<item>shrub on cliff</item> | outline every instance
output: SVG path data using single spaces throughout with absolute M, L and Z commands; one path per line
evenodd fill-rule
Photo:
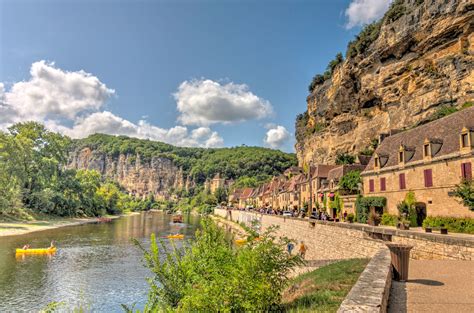
M 263 312 L 279 309 L 282 293 L 289 279 L 288 275 L 291 269 L 302 262 L 298 256 L 292 256 L 285 252 L 287 240 L 275 238 L 272 229 L 260 235 L 260 240 L 251 241 L 241 247 L 236 248 L 226 232 L 209 219 L 203 219 L 201 230 L 197 231 L 195 241 L 184 245 L 182 249 L 175 247 L 170 250 L 162 240 L 157 243 L 155 238 L 152 234 L 150 250 L 142 248 L 147 267 L 151 269 L 153 276 L 149 281 L 151 287 L 148 299 L 144 312 L 168 311 L 193 312 L 242 312 L 246 311 Z

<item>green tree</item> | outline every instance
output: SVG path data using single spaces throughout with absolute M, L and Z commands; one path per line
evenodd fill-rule
M 474 180 L 470 179 L 472 180 L 463 180 L 460 184 L 456 185 L 453 191 L 454 191 L 454 196 L 460 199 L 464 206 L 468 207 L 470 210 L 474 210 Z
M 224 202 L 227 203 L 228 194 L 226 189 L 221 187 L 219 187 L 215 192 L 216 202 L 219 204 Z
M 338 184 L 340 188 L 352 194 L 358 193 L 359 189 L 359 185 L 361 182 L 360 170 L 354 170 L 349 172 L 342 176 Z
M 288 282 L 290 271 L 293 267 L 302 263 L 300 257 L 285 253 L 285 247 L 288 242 L 287 238 L 275 238 L 273 228 L 261 234 L 258 241 L 250 240 L 243 247 L 235 247 L 227 234 L 210 219 L 203 219 L 201 229 L 196 232 L 196 240 L 181 249 L 174 247 L 171 251 L 163 241 L 157 242 L 152 234 L 150 251 L 143 249 L 146 263 L 154 275 L 150 281 L 151 287 L 147 303 L 143 312 L 167 311 L 198 312 L 233 312 L 278 310 L 282 292 Z

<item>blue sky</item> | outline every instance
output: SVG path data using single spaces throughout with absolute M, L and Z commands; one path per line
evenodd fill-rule
M 345 52 L 346 45 L 360 29 L 361 25 L 382 16 L 390 0 L 266 1 L 130 1 L 94 1 L 0 0 L 0 127 L 4 128 L 14 122 L 30 119 L 41 121 L 50 128 L 74 137 L 82 137 L 94 132 L 122 134 L 188 146 L 208 146 L 263 145 L 293 152 L 295 116 L 306 109 L 307 87 L 313 75 L 324 71 L 328 62 L 339 51 Z

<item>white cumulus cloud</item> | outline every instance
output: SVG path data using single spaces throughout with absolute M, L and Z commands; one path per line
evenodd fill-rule
M 168 129 L 162 128 L 152 125 L 145 120 L 141 120 L 137 123 L 133 123 L 116 115 L 107 111 L 93 113 L 84 118 L 77 119 L 75 123 L 72 127 L 65 126 L 55 121 L 46 121 L 46 126 L 52 130 L 60 132 L 73 138 L 82 138 L 95 133 L 101 133 L 115 135 L 123 135 L 137 138 L 154 140 L 168 143 L 179 146 L 198 147 L 219 147 L 223 145 L 223 140 L 216 132 L 212 132 L 209 128 L 201 128 L 195 129 L 190 132 L 187 127 L 181 126 L 175 126 Z
M 32 118 L 36 120 L 49 117 L 63 118 L 73 119 L 79 112 L 99 110 L 110 97 L 115 94 L 114 90 L 109 88 L 96 77 L 82 70 L 74 72 L 65 71 L 55 67 L 53 63 L 47 63 L 45 60 L 36 62 L 31 65 L 30 72 L 31 77 L 29 80 L 15 83 L 9 91 L 5 93 L 4 100 L 12 109 L 16 111 L 18 116 Z
M 275 149 L 281 148 L 290 138 L 290 134 L 284 126 L 278 125 L 272 128 L 268 129 L 268 130 L 264 139 L 265 144 Z
M 345 12 L 345 14 L 348 20 L 346 26 L 348 29 L 352 28 L 356 26 L 362 26 L 370 23 L 382 17 L 389 7 L 392 0 L 352 0 Z
M 114 90 L 109 88 L 96 77 L 82 70 L 74 72 L 65 71 L 59 68 L 55 67 L 54 63 L 48 63 L 44 61 L 39 61 L 32 64 L 30 71 L 31 76 L 28 80 L 15 83 L 7 90 L 4 84 L 0 82 L 0 129 L 4 129 L 10 125 L 18 122 L 32 120 L 44 123 L 46 127 L 74 138 L 82 138 L 95 133 L 101 133 L 115 135 L 121 135 L 164 142 L 180 146 L 203 147 L 222 147 L 224 142 L 221 136 L 216 132 L 207 127 L 200 127 L 191 130 L 187 127 L 178 125 L 167 129 L 150 124 L 144 116 L 137 124 L 127 120 L 108 111 L 101 110 L 107 100 L 115 94 Z
M 247 85 L 231 83 L 223 84 L 210 80 L 202 80 L 183 81 L 178 88 L 178 90 L 174 95 L 177 102 L 177 108 L 180 114 L 178 120 L 185 125 L 193 125 L 206 126 L 217 123 L 223 124 L 267 117 L 272 114 L 273 110 L 270 102 L 257 96 L 250 91 Z

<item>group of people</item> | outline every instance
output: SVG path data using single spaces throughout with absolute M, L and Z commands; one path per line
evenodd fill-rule
M 307 251 L 307 247 L 302 240 L 300 243 L 298 247 L 298 253 L 302 259 L 305 259 L 306 251 Z M 291 255 L 294 248 L 294 244 L 293 242 L 289 242 L 287 245 L 287 252 Z
M 26 244 L 21 248 L 24 250 L 30 249 L 31 248 L 30 244 Z M 55 247 L 54 244 L 54 239 L 53 242 L 52 240 L 48 249 L 53 249 Z

